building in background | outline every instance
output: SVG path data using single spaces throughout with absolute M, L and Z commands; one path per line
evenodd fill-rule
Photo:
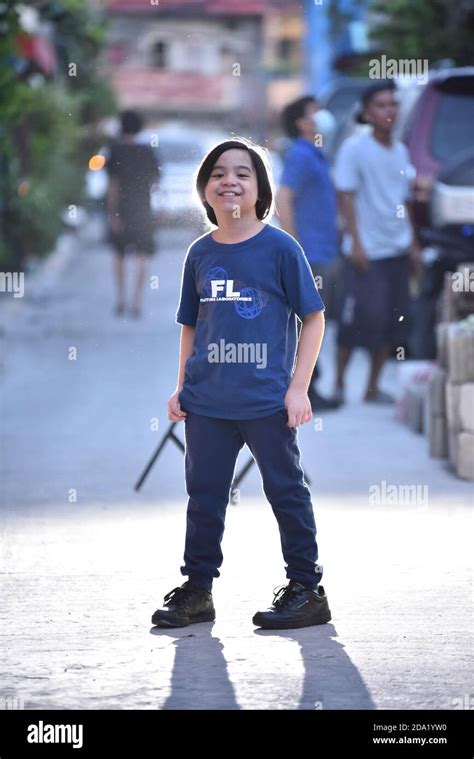
M 150 116 L 208 121 L 234 129 L 252 129 L 256 137 L 260 136 L 266 120 L 268 103 L 282 105 L 300 89 L 302 23 L 301 18 L 301 3 L 293 0 L 162 0 L 156 5 L 148 0 L 105 0 L 104 6 L 109 20 L 109 33 L 105 65 L 122 107 L 137 107 Z
M 264 42 L 263 63 L 266 85 L 266 99 L 268 122 L 274 124 L 284 106 L 301 95 L 305 87 L 304 76 L 304 52 L 305 26 L 301 3 L 293 3 L 281 3 L 268 9 L 264 19 Z
M 348 73 L 354 61 L 367 50 L 365 17 L 367 0 L 336 0 L 330 3 L 311 0 L 103 0 L 102 7 L 108 16 L 109 30 L 105 61 L 106 73 L 116 92 L 121 106 L 138 108 L 152 117 L 214 124 L 224 128 L 251 132 L 258 140 L 276 126 L 276 117 L 286 103 L 306 92 L 318 94 L 343 73 Z

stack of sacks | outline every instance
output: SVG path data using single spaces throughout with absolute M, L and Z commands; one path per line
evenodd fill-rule
M 399 394 L 397 404 L 397 410 L 399 419 L 414 431 L 427 433 L 425 408 L 427 404 L 427 385 L 430 375 L 437 367 L 432 361 L 423 361 L 409 360 L 399 362 L 397 373 L 397 384 L 399 388 Z
M 447 378 L 445 390 L 445 403 L 447 434 L 447 446 L 449 460 L 459 477 L 470 480 L 474 480 L 474 316 L 471 316 L 461 322 L 439 325 L 438 338 L 442 345 L 440 356 L 446 355 L 447 365 Z
M 448 452 L 447 433 L 446 396 L 447 370 L 441 367 L 437 367 L 430 376 L 428 383 L 428 403 L 427 418 L 428 428 L 429 450 L 431 456 L 437 458 L 445 458 Z

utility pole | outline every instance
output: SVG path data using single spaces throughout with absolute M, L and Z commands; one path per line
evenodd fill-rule
M 329 2 L 322 0 L 305 0 L 304 5 L 305 34 L 304 47 L 304 77 L 306 92 L 316 95 L 330 82 L 334 74 L 332 67 L 333 52 L 331 36 L 331 28 L 329 16 Z

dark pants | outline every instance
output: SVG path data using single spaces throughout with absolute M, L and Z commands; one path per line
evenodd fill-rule
M 222 563 L 221 541 L 223 536 L 226 510 L 237 457 L 245 442 L 255 458 L 262 478 L 264 492 L 271 505 L 278 523 L 287 577 L 316 588 L 322 576 L 322 567 L 317 565 L 318 551 L 316 540 L 316 528 L 310 492 L 305 482 L 300 460 L 296 428 L 287 427 L 287 411 L 283 410 L 262 418 L 243 420 L 217 419 L 196 414 L 185 409 L 187 413 L 185 424 L 186 451 L 185 458 L 186 485 L 189 498 L 187 510 L 187 524 L 184 561 L 181 572 L 199 586 L 211 591 L 213 578 L 220 576 L 218 569 Z
M 343 263 L 341 279 L 340 305 L 337 344 L 351 349 L 358 347 L 366 348 L 372 354 L 386 347 L 404 346 L 407 342 L 411 308 L 409 292 L 409 255 L 401 255 L 369 262 L 367 271 L 359 271 L 347 257 Z
M 336 281 L 336 263 L 332 260 L 331 262 L 317 263 L 311 264 L 311 270 L 318 286 L 319 291 L 326 309 L 325 314 L 326 319 L 331 318 L 334 309 Z M 318 360 L 314 367 L 309 387 L 316 391 L 316 384 L 321 375 L 321 371 Z M 299 332 L 303 325 L 299 324 Z M 320 280 L 316 280 L 319 276 Z

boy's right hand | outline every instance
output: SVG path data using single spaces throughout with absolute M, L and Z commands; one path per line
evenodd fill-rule
M 178 388 L 168 400 L 168 420 L 176 422 L 183 421 L 186 417 L 186 413 L 181 409 L 179 401 L 179 393 L 182 391 Z
M 109 228 L 113 234 L 118 235 L 122 232 L 122 223 L 120 217 L 116 214 L 109 214 L 108 220 Z
M 350 255 L 350 259 L 354 267 L 362 271 L 366 271 L 369 267 L 369 261 L 365 252 L 361 244 L 357 242 L 353 242 Z

